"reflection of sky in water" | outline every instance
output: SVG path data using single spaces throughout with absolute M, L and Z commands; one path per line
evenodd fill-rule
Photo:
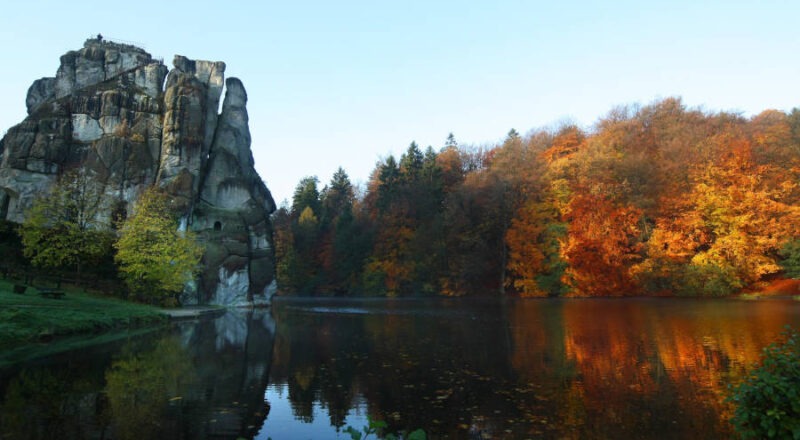
M 271 406 L 270 412 L 264 424 L 254 439 L 265 440 L 269 438 L 274 440 L 291 439 L 350 439 L 349 435 L 341 431 L 349 425 L 360 430 L 368 424 L 366 412 L 366 405 L 364 401 L 357 400 L 354 404 L 345 420 L 345 425 L 338 433 L 335 427 L 331 426 L 327 410 L 317 400 L 313 405 L 313 421 L 309 423 L 300 421 L 293 415 L 291 404 L 288 398 L 288 392 L 283 385 L 270 384 L 265 391 L 265 399 Z
M 289 306 L 285 307 L 288 311 L 315 314 L 359 315 L 390 315 L 413 316 L 417 317 L 424 316 L 444 316 L 450 318 L 455 318 L 459 317 L 474 320 L 480 318 L 474 311 L 470 311 L 447 309 L 441 310 L 425 308 L 411 308 L 407 307 L 397 308 L 382 308 L 373 306 L 368 308 L 331 305 L 333 306 Z
M 371 312 L 366 309 L 347 307 L 310 307 L 301 309 L 302 310 L 313 313 L 328 313 L 351 314 L 367 314 Z

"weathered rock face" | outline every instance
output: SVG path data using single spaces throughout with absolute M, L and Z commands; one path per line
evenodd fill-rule
M 152 184 L 155 180 L 161 153 L 162 111 L 161 90 L 168 68 L 139 48 L 89 40 L 81 50 L 63 55 L 56 77 L 37 80 L 29 89 L 26 101 L 29 117 L 20 124 L 10 129 L 2 142 L 4 146 L 0 169 L 0 216 L 12 221 L 21 222 L 27 209 L 35 197 L 50 186 L 60 172 L 79 166 L 91 171 L 105 185 L 108 193 L 130 204 L 145 186 Z
M 29 89 L 26 100 L 29 116 L 21 123 L 11 128 L 0 142 L 0 218 L 22 223 L 26 211 L 37 195 L 47 191 L 59 174 L 76 167 L 86 169 L 104 185 L 109 201 L 105 215 L 110 217 L 112 206 L 124 206 L 130 213 L 143 189 L 154 184 L 167 190 L 173 197 L 188 226 L 199 234 L 206 246 L 205 265 L 198 284 L 199 290 L 183 296 L 186 303 L 236 304 L 267 304 L 274 290 L 274 257 L 270 216 L 275 208 L 271 195 L 254 168 L 246 106 L 247 96 L 241 81 L 229 77 L 221 115 L 217 113 L 223 89 L 225 64 L 221 62 L 197 61 L 176 55 L 172 71 L 139 47 L 89 39 L 82 50 L 65 53 L 55 77 L 38 79 Z
M 158 177 L 160 184 L 175 196 L 181 198 L 188 208 L 198 194 L 201 174 L 205 169 L 217 123 L 217 111 L 222 90 L 225 64 L 220 62 L 194 61 L 181 56 L 176 56 L 174 61 L 175 68 L 169 73 L 164 98 L 165 108 L 161 163 Z
M 274 291 L 273 277 L 264 275 L 274 273 L 273 256 L 271 242 L 272 232 L 269 214 L 276 209 L 269 192 L 253 167 L 254 162 L 250 148 L 250 137 L 246 107 L 247 95 L 240 80 L 231 78 L 226 81 L 227 91 L 211 147 L 202 185 L 194 228 L 203 231 L 207 247 L 205 272 L 202 278 L 205 290 L 215 289 L 215 302 L 222 304 L 237 303 L 262 291 Z M 233 242 L 230 237 L 238 237 Z

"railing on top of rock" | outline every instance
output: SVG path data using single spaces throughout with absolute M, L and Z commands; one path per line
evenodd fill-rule
M 95 35 L 97 36 L 90 36 L 86 41 L 92 41 L 98 43 L 109 43 L 141 49 L 146 51 L 146 47 L 141 43 L 112 37 L 107 37 L 100 34 Z
M 102 34 L 98 34 L 95 36 L 91 36 L 87 38 L 86 43 L 103 45 L 101 44 L 113 44 L 128 48 L 146 51 L 146 46 L 138 42 L 103 36 Z M 163 57 L 152 57 L 152 60 L 160 64 L 164 64 L 164 60 Z

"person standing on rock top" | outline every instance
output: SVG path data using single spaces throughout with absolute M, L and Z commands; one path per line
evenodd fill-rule
M 97 36 L 97 41 L 102 42 L 103 38 L 102 34 L 98 33 Z

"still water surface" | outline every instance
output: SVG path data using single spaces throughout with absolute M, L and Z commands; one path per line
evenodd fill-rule
M 361 428 L 369 417 L 386 421 L 393 433 L 423 428 L 430 438 L 577 438 L 728 438 L 730 409 L 724 402 L 728 384 L 736 382 L 758 357 L 762 347 L 776 339 L 787 324 L 800 327 L 800 302 L 787 300 L 746 301 L 653 299 L 488 301 L 466 300 L 320 300 L 277 299 L 271 311 L 230 311 L 216 320 L 180 323 L 171 329 L 0 369 L 0 439 L 57 438 L 218 438 L 299 439 L 350 438 L 341 430 L 348 425 Z

